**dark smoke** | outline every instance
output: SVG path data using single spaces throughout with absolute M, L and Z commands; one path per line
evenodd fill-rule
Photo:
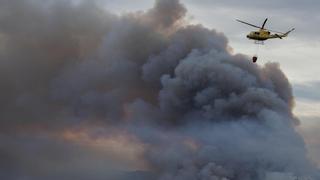
M 234 55 L 230 52 L 227 39 L 223 34 L 199 25 L 190 25 L 185 21 L 186 9 L 178 0 L 156 0 L 154 7 L 148 11 L 116 16 L 101 9 L 93 3 L 85 2 L 76 5 L 69 1 L 4 0 L 0 2 L 0 81 L 1 85 L 0 104 L 0 141 L 0 179 L 115 179 L 120 177 L 112 173 L 115 160 L 101 164 L 106 167 L 92 169 L 95 165 L 94 160 L 83 158 L 84 154 L 97 152 L 59 140 L 56 136 L 62 131 L 70 129 L 99 127 L 103 133 L 89 133 L 93 140 L 99 136 L 113 137 L 117 133 L 128 136 L 144 146 L 143 160 L 148 164 L 148 172 L 125 173 L 120 176 L 126 179 L 194 180 L 269 180 L 288 179 L 298 176 L 316 179 L 320 178 L 319 173 L 306 157 L 306 150 L 303 140 L 293 127 L 299 122 L 292 113 L 294 102 L 290 84 L 277 63 L 269 63 L 261 67 L 250 62 L 247 56 L 239 54 Z M 73 161 L 77 166 L 70 165 Z

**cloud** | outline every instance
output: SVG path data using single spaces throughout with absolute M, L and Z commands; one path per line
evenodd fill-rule
M 319 116 L 315 116 L 309 115 L 311 116 L 301 116 L 301 118 L 304 122 L 304 124 L 300 127 L 298 127 L 299 134 L 300 133 L 301 133 L 306 142 L 306 144 L 308 148 L 308 155 L 313 162 L 317 164 L 318 168 L 320 164 L 319 152 L 320 154 L 320 144 L 319 140 L 320 136 L 319 130 L 320 126 L 319 125 L 319 121 L 320 117 Z
M 316 81 L 314 82 L 309 82 L 305 83 L 297 84 L 294 85 L 294 93 L 295 93 L 297 98 L 300 98 L 312 101 L 316 101 L 320 100 L 320 95 L 318 94 L 318 90 L 320 86 L 320 82 Z
M 313 5 L 318 3 L 318 1 L 314 0 L 309 0 L 302 2 L 298 0 L 287 0 L 279 2 L 277 1 L 271 1 L 259 3 L 256 1 L 247 0 L 243 1 L 235 1 L 237 0 L 225 1 L 219 0 L 214 2 L 207 0 L 200 0 L 197 4 L 204 7 L 208 7 L 208 5 L 217 4 L 215 5 L 224 6 L 231 6 L 239 8 L 245 8 L 243 9 L 250 8 L 265 9 L 273 9 L 280 10 L 280 9 L 284 10 L 288 9 L 293 10 L 297 10 L 302 7 L 304 9 L 309 9 L 316 10 Z M 192 2 L 188 0 L 184 0 L 188 3 L 192 3 Z

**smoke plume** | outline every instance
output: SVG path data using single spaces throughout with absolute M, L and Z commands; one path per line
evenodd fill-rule
M 299 121 L 293 114 L 294 101 L 290 84 L 277 63 L 267 63 L 263 67 L 252 63 L 247 56 L 240 54 L 231 54 L 227 39 L 224 34 L 200 25 L 191 25 L 184 19 L 187 10 L 179 0 L 156 0 L 154 7 L 147 11 L 115 15 L 100 8 L 93 2 L 84 2 L 76 4 L 66 0 L 50 1 L 20 0 L 5 0 L 0 2 L 0 132 L 0 178 L 9 180 L 28 179 L 116 179 L 199 180 L 265 180 L 294 179 L 294 177 L 308 177 L 312 179 L 320 179 L 319 172 L 307 158 L 304 141 L 294 128 Z M 114 168 L 124 172 L 137 168 L 146 171 L 119 175 L 113 172 Z M 86 158 L 86 154 L 96 154 Z

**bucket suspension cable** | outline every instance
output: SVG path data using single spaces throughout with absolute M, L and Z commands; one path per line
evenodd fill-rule
M 260 43 L 254 43 L 255 47 L 255 51 L 253 57 L 252 56 L 252 61 L 255 63 L 258 59 L 258 55 L 260 47 L 260 45 L 263 45 Z

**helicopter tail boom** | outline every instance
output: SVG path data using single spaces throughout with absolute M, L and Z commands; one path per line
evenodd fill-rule
M 289 35 L 288 34 L 295 30 L 295 28 L 293 28 L 287 32 L 283 34 L 285 37 Z
M 279 34 L 274 34 L 270 36 L 270 39 L 275 38 L 283 39 L 283 38 L 288 36 L 288 34 L 292 32 L 292 31 L 296 29 L 294 28 L 292 28 L 292 29 L 285 33 Z

